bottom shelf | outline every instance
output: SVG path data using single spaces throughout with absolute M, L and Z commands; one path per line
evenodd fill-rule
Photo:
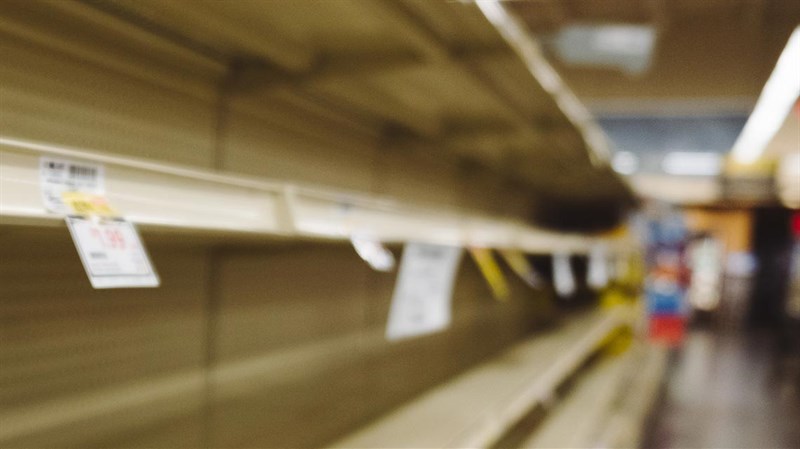
M 585 373 L 578 377 L 574 386 L 567 392 L 566 396 L 553 407 L 527 437 L 513 446 L 528 449 L 539 448 L 616 447 L 638 447 L 642 429 L 652 406 L 666 366 L 666 350 L 638 342 L 622 355 L 605 357 L 590 365 Z
M 543 335 L 538 335 L 513 347 L 496 358 L 453 379 L 369 425 L 334 443 L 330 447 L 488 447 L 500 440 L 505 433 L 531 410 L 551 399 L 559 386 L 577 370 L 597 349 L 603 340 L 613 331 L 629 322 L 630 311 L 625 308 L 608 311 L 598 311 L 577 317 L 572 317 L 563 325 Z

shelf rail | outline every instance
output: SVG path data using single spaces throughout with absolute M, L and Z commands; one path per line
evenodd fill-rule
M 385 447 L 388 441 L 395 447 L 479 448 L 490 447 L 496 443 L 518 422 L 537 406 L 549 403 L 556 393 L 557 388 L 575 372 L 596 351 L 611 332 L 634 321 L 632 311 L 626 308 L 600 310 L 571 320 L 559 328 L 517 344 L 496 358 L 462 374 L 338 441 L 332 443 L 331 448 L 357 447 Z
M 339 191 L 317 186 L 298 185 L 210 171 L 0 136 L 0 224 L 39 226 L 57 226 L 63 217 L 47 210 L 42 202 L 40 190 L 39 160 L 44 156 L 103 164 L 105 168 L 105 190 L 109 201 L 131 221 L 144 228 L 304 239 L 348 240 L 354 235 L 361 235 L 388 243 L 415 241 L 435 244 L 515 249 L 528 253 L 586 253 L 597 243 L 620 244 L 608 237 L 546 231 L 511 218 L 487 217 L 453 209 L 437 210 L 357 192 Z

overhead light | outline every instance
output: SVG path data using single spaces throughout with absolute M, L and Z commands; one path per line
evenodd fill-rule
M 630 175 L 636 172 L 639 168 L 639 157 L 634 153 L 626 151 L 617 151 L 612 158 L 612 169 L 618 173 L 625 175 Z
M 782 124 L 800 95 L 800 27 L 797 27 L 792 34 L 773 71 L 764 87 L 753 111 L 732 149 L 733 158 L 740 163 L 752 163 L 762 155 L 766 147 Z
M 709 152 L 696 152 L 674 151 L 669 153 L 663 158 L 661 166 L 664 172 L 671 175 L 690 176 L 716 176 L 721 172 L 723 159 L 721 154 Z
M 616 67 L 627 73 L 634 74 L 641 74 L 649 68 L 656 39 L 655 27 L 643 25 L 617 24 L 576 24 L 566 26 L 559 30 L 553 40 L 553 47 L 560 59 L 565 63 L 574 65 Z

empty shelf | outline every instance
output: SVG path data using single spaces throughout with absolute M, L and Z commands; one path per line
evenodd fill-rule
M 334 443 L 331 447 L 350 448 L 391 447 L 487 447 L 497 441 L 517 422 L 536 406 L 550 399 L 559 385 L 567 378 L 595 351 L 602 340 L 611 332 L 629 321 L 623 310 L 596 312 L 571 319 L 562 326 L 547 333 L 537 335 L 505 352 L 500 356 L 461 375 L 425 394 L 419 398 L 341 440 Z
M 146 228 L 164 228 L 172 230 L 315 239 L 346 240 L 356 234 L 387 242 L 400 243 L 414 241 L 446 245 L 517 249 L 529 253 L 549 253 L 558 251 L 576 254 L 588 252 L 593 245 L 602 242 L 620 245 L 620 239 L 546 231 L 510 218 L 481 216 L 454 209 L 435 209 L 420 207 L 362 193 L 316 188 L 190 168 L 16 139 L 0 136 L 0 224 L 40 226 L 60 225 L 62 217 L 45 209 L 41 196 L 39 165 L 43 156 L 102 164 L 105 171 L 105 193 L 111 204 L 133 222 Z
M 542 423 L 534 430 L 532 435 L 518 445 L 521 448 L 631 447 L 637 447 L 645 419 L 653 402 L 664 370 L 666 358 L 664 349 L 639 343 L 622 355 L 609 357 L 599 361 L 577 380 L 577 384 L 550 412 Z

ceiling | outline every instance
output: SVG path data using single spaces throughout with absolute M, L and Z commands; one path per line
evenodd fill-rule
M 699 153 L 706 158 L 730 151 L 791 34 L 800 21 L 800 2 L 791 0 L 509 0 L 504 3 L 525 22 L 530 32 L 546 43 L 550 58 L 568 85 L 597 117 L 613 141 L 615 150 L 629 152 L 624 156 L 638 160 L 638 170 L 628 179 L 640 195 L 681 203 L 715 203 L 723 199 L 718 174 L 678 176 L 667 173 L 664 166 L 671 156 Z M 648 27 L 655 34 L 655 41 L 645 69 L 638 73 L 613 64 L 576 64 L 559 53 L 558 40 L 563 31 L 575 26 L 631 25 Z M 791 127 L 798 121 L 790 117 L 767 154 L 800 151 L 800 141 Z
M 558 70 L 578 96 L 596 113 L 694 114 L 750 111 L 791 33 L 800 22 L 800 2 L 791 0 L 521 0 L 507 2 L 510 8 L 525 21 L 532 33 L 543 37 L 553 34 L 566 25 L 577 23 L 645 24 L 655 27 L 657 36 L 652 63 L 649 70 L 637 77 L 612 68 L 571 66 L 558 63 L 557 57 L 552 58 Z

